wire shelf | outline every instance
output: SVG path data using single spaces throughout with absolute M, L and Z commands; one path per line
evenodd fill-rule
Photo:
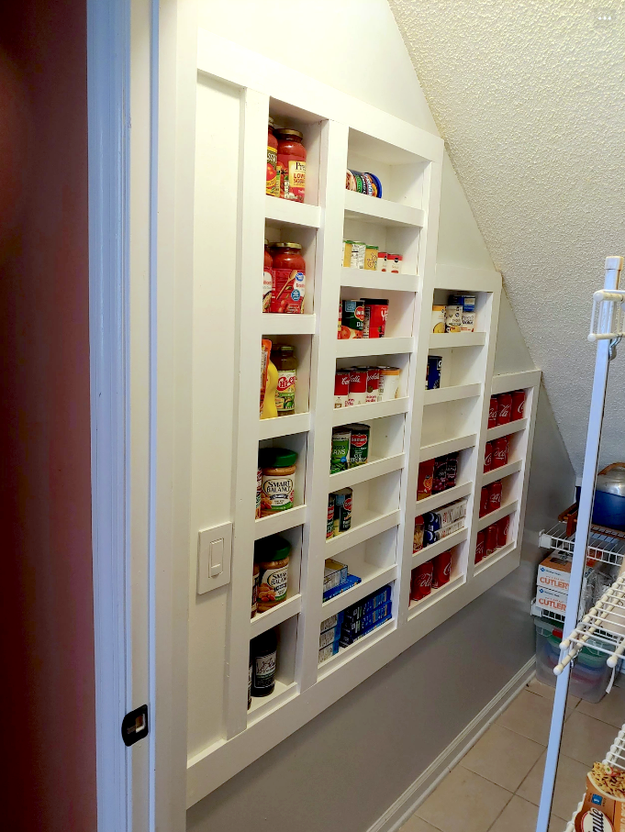
M 590 531 L 586 555 L 588 565 L 599 562 L 620 567 L 625 559 L 625 533 L 616 531 L 602 531 L 598 526 Z M 572 554 L 574 549 L 575 539 L 575 533 L 566 535 L 567 526 L 566 522 L 558 522 L 550 530 L 540 532 L 540 545 L 545 548 L 559 549 L 564 552 Z
M 606 756 L 603 761 L 606 764 L 625 771 L 625 724 L 619 732 L 616 737 Z M 565 828 L 565 832 L 574 832 L 575 828 L 574 822 L 576 816 L 582 807 L 583 801 L 578 804 L 571 820 Z

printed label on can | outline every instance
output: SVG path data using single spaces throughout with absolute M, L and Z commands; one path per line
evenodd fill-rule
M 327 539 L 332 538 L 334 534 L 334 522 L 335 504 L 334 495 L 330 494 L 328 499 L 327 520 L 327 528 L 326 535 Z
M 280 189 L 279 180 L 277 176 L 277 149 L 273 147 L 267 146 L 267 153 L 266 186 L 266 194 L 279 197 Z
M 352 430 L 351 435 L 349 457 L 350 467 L 365 464 L 368 458 L 369 431 L 361 430 Z
M 331 473 L 336 473 L 348 468 L 349 453 L 351 432 L 348 430 L 333 432 L 332 437 L 331 456 L 330 469 Z
M 303 202 L 304 200 L 306 180 L 306 162 L 302 160 L 289 159 L 288 164 L 288 171 L 285 172 L 284 198 L 296 201 Z

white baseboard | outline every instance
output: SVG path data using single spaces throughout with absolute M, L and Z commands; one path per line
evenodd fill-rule
M 471 748 L 488 728 L 507 707 L 535 675 L 535 659 L 531 658 L 515 675 L 448 746 L 369 829 L 368 832 L 396 832 L 412 815 L 421 804 L 447 774 Z

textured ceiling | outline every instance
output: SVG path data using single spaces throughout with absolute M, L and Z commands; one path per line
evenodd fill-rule
M 574 467 L 581 474 L 595 350 L 587 341 L 592 291 L 602 286 L 604 257 L 625 252 L 625 3 L 598 4 L 575 0 L 389 0 L 425 94 L 497 269 L 503 273 L 505 286 L 535 364 L 543 370 L 546 388 Z M 625 345 L 612 368 L 602 447 L 602 461 L 625 460 Z

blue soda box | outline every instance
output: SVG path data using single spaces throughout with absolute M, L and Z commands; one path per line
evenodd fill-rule
M 340 629 L 343 619 L 344 613 L 345 612 L 341 611 L 323 621 L 320 626 L 320 634 L 326 631 L 334 628 L 338 626 Z
M 337 586 L 323 593 L 323 600 L 324 602 L 338 595 L 355 586 L 361 582 L 361 578 L 360 577 L 348 574 L 346 580 Z
M 358 603 L 350 607 L 345 610 L 345 621 L 353 622 L 360 619 L 381 605 L 389 602 L 391 597 L 391 585 L 386 585 L 376 592 L 367 597 Z
M 339 649 L 339 641 L 334 641 L 323 648 L 319 650 L 318 659 L 318 663 L 320 664 L 327 660 L 338 653 Z

